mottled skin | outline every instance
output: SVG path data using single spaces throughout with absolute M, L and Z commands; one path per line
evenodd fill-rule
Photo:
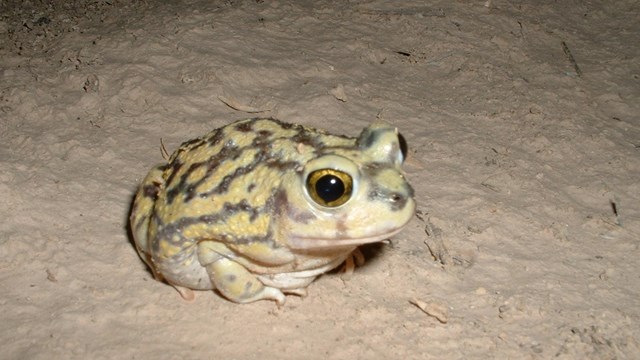
M 192 290 L 217 290 L 228 299 L 241 304 L 267 298 L 282 304 L 286 301 L 284 293 L 304 295 L 306 287 L 319 275 L 340 265 L 359 245 L 383 240 L 397 233 L 411 218 L 415 209 L 412 190 L 399 169 L 403 160 L 396 128 L 377 122 L 364 130 L 358 138 L 331 135 L 319 130 L 269 119 L 247 119 L 219 128 L 200 138 L 185 142 L 171 157 L 167 163 L 153 168 L 144 180 L 136 196 L 131 216 L 131 223 L 138 252 L 156 276 L 177 288 L 185 298 L 193 298 Z M 341 198 L 344 203 L 337 206 L 317 203 L 307 179 L 312 172 L 320 169 L 338 170 L 352 179 L 352 190 Z

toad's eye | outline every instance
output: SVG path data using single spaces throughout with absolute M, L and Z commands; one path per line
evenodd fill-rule
M 320 169 L 312 172 L 308 175 L 306 184 L 309 195 L 317 204 L 327 207 L 337 207 L 343 204 L 349 200 L 352 194 L 353 182 L 352 177 L 348 174 L 339 170 L 329 169 Z

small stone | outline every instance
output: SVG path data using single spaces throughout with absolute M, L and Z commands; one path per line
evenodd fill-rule
M 97 76 L 93 74 L 92 74 L 87 77 L 87 78 L 84 84 L 83 89 L 88 93 L 94 92 L 98 92 L 99 90 L 99 81 Z
M 347 100 L 347 96 L 346 96 L 344 87 L 341 83 L 339 85 L 332 89 L 331 89 L 329 93 L 334 96 L 337 100 L 344 102 L 348 101 Z

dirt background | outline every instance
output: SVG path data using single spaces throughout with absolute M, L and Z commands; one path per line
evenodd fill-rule
M 293 1 L 4 1 L 0 1 L 0 286 L 2 359 L 300 359 L 449 359 L 488 358 L 633 359 L 640 355 L 640 5 L 638 1 Z M 308 298 L 291 297 L 281 310 L 269 301 L 237 306 L 211 292 L 199 293 L 194 303 L 183 302 L 172 288 L 153 280 L 132 246 L 127 220 L 135 187 L 152 166 L 161 161 L 160 138 L 170 152 L 182 142 L 239 118 L 269 116 L 354 136 L 378 116 L 398 127 L 409 143 L 408 177 L 415 187 L 419 213 L 406 229 L 387 243 L 365 249 L 369 260 L 349 280 L 334 272 L 311 284 Z M 265 110 L 257 115 L 235 110 L 221 102 L 221 97 L 243 109 Z

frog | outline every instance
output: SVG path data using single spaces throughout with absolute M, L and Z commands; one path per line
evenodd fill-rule
M 319 276 L 352 260 L 361 245 L 383 241 L 399 233 L 413 217 L 416 206 L 414 191 L 401 167 L 405 159 L 406 144 L 396 128 L 382 121 L 375 121 L 361 131 L 358 138 L 332 134 L 324 130 L 269 118 L 250 118 L 229 123 L 202 136 L 185 142 L 163 163 L 152 168 L 139 187 L 134 197 L 130 217 L 131 230 L 136 250 L 156 278 L 172 286 L 187 300 L 194 300 L 194 291 L 215 291 L 234 303 L 248 303 L 260 300 L 272 300 L 282 307 L 288 295 L 306 296 L 308 285 Z

